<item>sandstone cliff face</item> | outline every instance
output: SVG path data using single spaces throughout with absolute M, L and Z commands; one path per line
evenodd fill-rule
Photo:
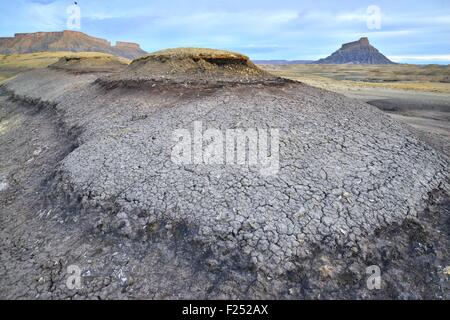
M 117 55 L 130 59 L 135 59 L 143 56 L 147 54 L 148 53 L 144 51 L 140 48 L 139 44 L 130 42 L 123 42 L 119 41 L 115 43 L 117 44 L 113 47 L 114 52 L 116 52 L 116 56 Z
M 364 37 L 359 40 L 354 42 L 343 44 L 341 48 L 325 59 L 321 59 L 316 62 L 318 64 L 394 64 L 388 58 L 379 52 L 376 48 L 371 46 L 368 38 Z
M 146 54 L 146 52 L 140 48 L 138 44 L 126 42 L 117 42 L 116 46 L 111 46 L 110 42 L 106 40 L 89 36 L 81 32 L 73 31 L 64 31 L 62 32 L 48 32 L 26 33 L 19 33 L 10 38 L 0 38 L 0 54 L 8 54 L 27 53 L 47 51 L 69 51 L 80 52 L 84 51 L 91 52 L 100 52 L 112 54 L 131 59 L 135 59 Z
M 140 49 L 140 48 L 139 44 L 130 42 L 125 42 L 119 41 L 117 42 L 116 43 L 116 48 L 133 49 Z

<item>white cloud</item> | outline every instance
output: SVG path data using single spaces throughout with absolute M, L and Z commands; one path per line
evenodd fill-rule
M 63 28 L 65 24 L 66 14 L 66 6 L 59 3 L 53 3 L 30 3 L 23 6 L 24 11 L 22 18 L 28 20 L 23 23 L 32 23 L 35 27 L 44 30 L 42 31 L 51 30 L 59 30 Z
M 368 16 L 366 13 L 358 12 L 352 12 L 350 13 L 340 13 L 334 16 L 334 20 L 338 22 L 363 22 L 363 23 L 367 21 Z
M 440 55 L 395 55 L 389 56 L 390 59 L 396 62 L 412 61 L 416 61 L 420 62 L 421 61 L 425 62 L 430 61 L 450 61 L 450 55 L 448 54 L 444 54 Z
M 253 25 L 257 26 L 266 25 L 275 25 L 287 23 L 298 18 L 298 13 L 294 11 L 255 11 L 251 12 L 207 12 L 193 13 L 189 15 L 181 15 L 173 14 L 169 16 L 161 16 L 160 18 L 162 23 L 169 25 L 184 25 L 195 24 L 196 26 L 213 25 L 234 25 L 237 23 L 240 25 Z

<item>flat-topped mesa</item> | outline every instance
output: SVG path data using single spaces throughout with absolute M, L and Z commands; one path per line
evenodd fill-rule
M 17 54 L 50 51 L 93 52 L 100 52 L 115 55 L 129 59 L 134 59 L 142 56 L 148 54 L 135 43 L 123 42 L 119 42 L 114 46 L 107 40 L 91 36 L 78 31 L 66 30 L 59 32 L 46 32 L 24 33 L 16 33 L 13 37 L 0 39 L 0 54 Z
M 200 48 L 175 48 L 155 52 L 135 60 L 121 73 L 107 78 L 100 79 L 99 82 L 105 83 L 110 82 L 119 82 L 133 84 L 148 82 L 207 84 L 230 83 L 244 83 L 282 82 L 282 80 L 273 76 L 257 67 L 247 56 L 234 52 L 219 50 Z
M 394 64 L 377 49 L 371 45 L 367 37 L 362 37 L 357 41 L 346 43 L 341 46 L 341 48 L 325 59 L 320 59 L 314 63 L 321 64 Z
M 16 33 L 12 39 L 16 38 L 21 39 L 28 39 L 36 41 L 45 41 L 49 42 L 54 41 L 58 44 L 52 44 L 53 46 L 62 45 L 69 45 L 69 41 L 89 41 L 93 43 L 104 46 L 111 46 L 111 43 L 107 40 L 96 37 L 90 36 L 82 32 L 69 30 L 65 30 L 60 32 L 45 32 L 23 33 Z
M 363 37 L 356 41 L 348 43 L 342 45 L 342 49 L 345 49 L 356 46 L 370 46 L 370 43 L 367 37 Z
M 139 44 L 131 42 L 117 41 L 115 47 L 118 48 L 126 48 L 141 49 Z

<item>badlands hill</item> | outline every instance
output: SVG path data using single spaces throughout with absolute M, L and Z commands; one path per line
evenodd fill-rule
M 0 54 L 13 54 L 38 52 L 57 51 L 88 52 L 101 52 L 115 55 L 129 59 L 134 59 L 142 56 L 147 53 L 140 48 L 139 44 L 127 42 L 118 42 L 113 47 L 110 42 L 106 40 L 89 36 L 81 32 L 67 30 L 59 32 L 18 33 L 13 37 L 8 37 L 0 38 Z
M 321 59 L 314 63 L 321 64 L 395 64 L 387 58 L 374 47 L 370 44 L 368 38 L 364 37 L 359 40 L 354 42 L 343 44 L 341 48 L 325 59 Z
M 450 247 L 445 223 L 448 217 L 449 159 L 420 140 L 406 127 L 370 105 L 294 81 L 285 81 L 260 70 L 244 56 L 236 53 L 201 49 L 173 49 L 149 55 L 120 70 L 112 67 L 109 74 L 63 70 L 78 62 L 60 60 L 57 70 L 53 67 L 20 74 L 0 86 L 0 187 L 0 241 L 2 273 L 0 280 L 0 298 L 148 298 L 153 299 L 242 298 L 447 298 L 443 270 Z M 367 266 L 379 265 L 383 274 L 381 290 L 367 289 Z M 72 264 L 83 270 L 81 289 L 74 291 L 67 288 L 67 268 Z M 246 134 L 249 142 L 238 148 L 236 140 L 226 141 L 227 132 L 238 135 Z
M 120 71 L 124 69 L 128 66 L 128 61 L 125 59 L 121 59 L 115 56 L 101 55 L 91 55 L 87 56 L 68 56 L 60 58 L 58 61 L 48 66 L 51 69 L 68 71 L 76 73 L 83 73 L 106 72 L 108 73 Z
M 105 83 L 117 83 L 128 84 L 137 83 L 141 84 L 145 82 L 188 83 L 216 84 L 223 83 L 252 83 L 274 81 L 284 81 L 280 78 L 277 78 L 257 67 L 247 56 L 234 52 L 201 48 L 177 48 L 158 51 L 135 60 L 121 73 L 107 78 L 99 79 L 99 82 Z

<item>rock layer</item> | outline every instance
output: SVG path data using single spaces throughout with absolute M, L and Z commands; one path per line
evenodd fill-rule
M 130 64 L 128 68 L 121 73 L 108 78 L 100 79 L 103 84 L 113 83 L 132 84 L 147 82 L 186 83 L 200 83 L 204 84 L 225 83 L 251 83 L 269 81 L 282 82 L 282 80 L 273 76 L 262 70 L 250 61 L 248 57 L 234 52 L 219 50 L 195 48 L 176 48 L 156 52 L 135 60 Z
M 138 44 L 125 42 L 117 42 L 116 46 L 111 46 L 110 42 L 106 40 L 89 36 L 81 32 L 67 30 L 62 32 L 48 32 L 26 33 L 19 33 L 10 38 L 6 37 L 0 39 L 0 54 L 13 54 L 28 53 L 48 51 L 63 51 L 86 52 L 100 52 L 107 53 L 123 57 L 129 59 L 135 59 L 147 53 L 141 49 Z

